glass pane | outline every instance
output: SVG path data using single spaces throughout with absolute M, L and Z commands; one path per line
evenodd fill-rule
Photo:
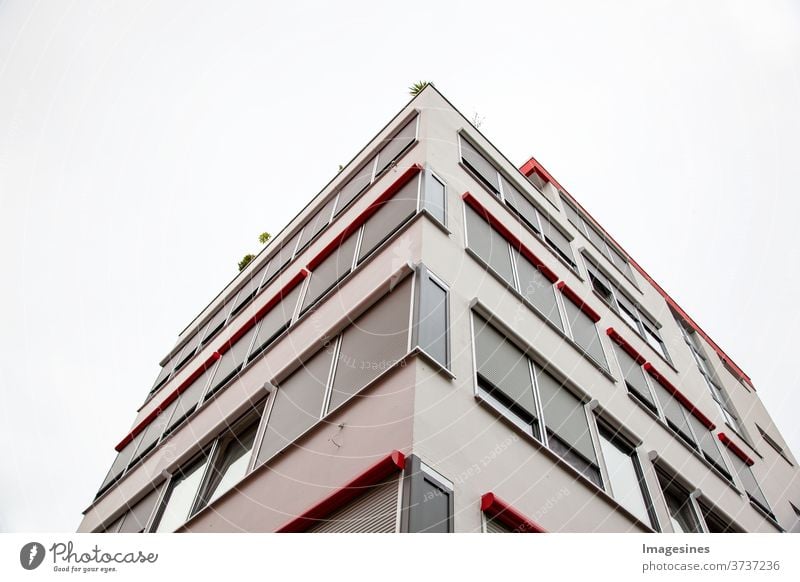
M 447 291 L 427 275 L 423 274 L 421 283 L 417 333 L 419 346 L 444 367 L 449 367 L 448 354 L 448 310 Z
M 562 197 L 562 202 L 563 202 L 565 211 L 567 215 L 568 219 L 573 225 L 577 227 L 579 231 L 583 232 L 582 220 L 576 209 L 567 200 Z
M 283 245 L 278 253 L 272 258 L 267 267 L 261 287 L 262 288 L 266 287 L 274 278 L 292 259 L 298 240 L 303 231 L 297 233 Z
M 222 306 L 213 316 L 206 327 L 202 342 L 203 345 L 207 344 L 222 328 L 226 321 L 231 305 L 227 304 Z
M 415 533 L 449 533 L 449 493 L 441 488 L 431 480 L 423 477 L 420 481 L 422 500 L 415 513 L 416 523 Z
M 162 513 L 155 531 L 160 532 L 173 532 L 187 521 L 207 463 L 207 457 L 203 458 L 183 471 L 173 476 Z
M 435 218 L 443 224 L 446 224 L 446 192 L 445 185 L 429 172 L 425 183 L 424 194 L 424 208 Z
M 607 370 L 608 366 L 604 354 L 595 322 L 590 318 L 573 303 L 569 300 L 565 298 L 564 303 L 566 316 L 570 324 L 573 339 L 577 345 L 581 348 L 601 366 Z
M 624 320 L 638 333 L 641 335 L 642 333 L 639 323 L 638 313 L 633 304 L 623 295 L 617 292 L 616 297 L 620 309 L 619 313 Z
M 533 203 L 528 200 L 528 198 L 507 181 L 505 178 L 501 178 L 506 202 L 523 220 L 527 224 L 538 233 L 541 233 L 541 228 L 539 220 L 539 213 Z
M 663 342 L 655 328 L 651 328 L 646 320 L 643 320 L 643 325 L 645 332 L 645 338 L 648 344 L 656 350 L 662 356 L 669 361 L 669 357 Z
M 597 460 L 592 442 L 588 420 L 581 400 L 537 364 L 534 364 L 538 389 L 541 400 L 544 417 L 544 423 L 548 431 L 557 435 L 567 445 L 595 465 Z
M 173 357 L 165 363 L 165 365 L 161 368 L 153 385 L 150 392 L 154 391 L 164 383 L 168 378 L 172 372 L 176 363 L 176 359 L 177 358 Z
M 334 410 L 363 388 L 383 372 L 396 364 L 408 351 L 408 329 L 410 314 L 412 277 L 408 277 L 365 314 L 358 318 L 343 334 L 340 351 L 336 364 L 336 368 L 328 410 Z
M 119 452 L 100 488 L 101 491 L 110 483 L 120 475 L 127 467 L 145 433 L 141 432 Z
M 565 261 L 574 267 L 575 263 L 572 253 L 569 240 L 558 228 L 554 226 L 550 219 L 542 214 L 542 224 L 543 234 L 548 245 L 560 255 Z
M 527 357 L 515 346 L 509 342 L 483 319 L 474 315 L 476 364 L 478 374 L 489 382 L 491 386 L 488 391 L 507 405 L 513 412 L 527 423 L 533 424 L 538 416 L 535 405 L 532 381 Z
M 337 198 L 330 199 L 316 214 L 314 214 L 304 226 L 298 245 L 298 252 L 303 249 L 327 226 L 331 219 L 333 208 Z
M 372 174 L 375 161 L 375 155 L 340 189 L 338 196 L 338 201 L 336 205 L 335 216 L 340 213 L 372 182 Z
M 233 303 L 231 314 L 234 315 L 244 309 L 251 301 L 254 297 L 258 289 L 261 277 L 263 274 L 260 270 L 242 287 Z
M 558 308 L 553 284 L 531 263 L 514 249 L 513 253 L 515 257 L 521 293 L 536 309 L 558 328 L 563 330 L 561 318 Z
M 140 444 L 139 448 L 136 453 L 136 457 L 139 458 L 143 455 L 148 453 L 160 439 L 177 405 L 177 399 L 167 406 L 144 430 L 144 435 Z
M 302 309 L 305 310 L 316 302 L 350 272 L 352 265 L 357 239 L 357 233 L 352 235 L 317 267 L 312 272 Z
M 377 212 L 370 217 L 365 225 L 359 253 L 359 261 L 364 259 L 412 216 L 416 213 L 419 182 L 419 177 L 417 176 L 405 185 L 390 199 L 382 204 Z
M 186 362 L 192 358 L 205 332 L 205 328 L 201 327 L 186 343 L 180 353 L 176 369 L 180 369 Z
M 615 499 L 644 523 L 651 525 L 651 521 L 648 513 L 647 506 L 637 470 L 634 464 L 633 451 L 624 449 L 601 432 L 600 442 L 614 499 Z
M 699 441 L 699 445 L 706 459 L 714 465 L 721 471 L 727 475 L 728 471 L 722 454 L 717 445 L 717 440 L 711 431 L 706 427 L 692 414 L 687 414 L 687 418 L 693 429 L 696 436 Z
M 495 194 L 500 192 L 499 178 L 497 170 L 468 142 L 464 139 L 460 137 L 462 159 L 483 181 Z
M 686 419 L 686 412 L 682 405 L 665 389 L 658 382 L 654 382 L 653 387 L 654 391 L 664 413 L 665 418 L 669 426 L 679 433 L 691 446 L 697 447 Z
M 635 395 L 644 400 L 649 404 L 652 410 L 657 410 L 645 377 L 643 369 L 631 356 L 616 344 L 612 344 L 621 368 L 623 376 L 626 382 L 627 386 Z
M 496 271 L 509 285 L 513 285 L 513 276 L 508 243 L 485 222 L 473 209 L 466 207 L 466 213 L 469 247 L 479 257 Z
M 756 480 L 751 468 L 735 454 L 731 453 L 729 457 L 744 486 L 745 490 L 753 500 L 769 513 L 771 512 L 770 507 L 761 489 Z
M 256 328 L 252 327 L 226 352 L 222 356 L 216 368 L 208 391 L 205 397 L 207 399 L 220 388 L 241 369 L 244 364 Z
M 665 498 L 670 515 L 672 525 L 676 533 L 701 533 L 702 531 L 698 523 L 688 495 L 671 489 L 664 492 Z
M 171 432 L 180 422 L 193 413 L 199 401 L 202 396 L 209 379 L 213 371 L 213 366 L 210 366 L 206 371 L 195 380 L 179 397 L 171 419 L 169 421 L 165 434 Z
M 258 454 L 258 465 L 268 460 L 308 429 L 319 421 L 333 353 L 333 346 L 331 345 L 319 351 L 288 378 L 281 383 L 274 397 L 274 401 L 261 447 Z
M 299 298 L 302 287 L 300 283 L 264 316 L 260 321 L 257 334 L 248 359 L 251 359 L 263 351 L 286 329 L 290 322 Z
M 118 533 L 139 533 L 144 531 L 146 527 L 151 514 L 158 500 L 161 489 L 161 487 L 153 490 L 132 507 L 125 516 Z
M 242 431 L 232 437 L 220 442 L 221 449 L 217 454 L 210 476 L 207 492 L 205 496 L 205 504 L 209 504 L 227 491 L 244 477 L 250 458 L 258 426 L 256 421 Z
M 592 244 L 596 247 L 608 258 L 608 253 L 607 248 L 605 244 L 605 239 L 601 232 L 587 222 L 585 222 L 587 234 L 587 236 Z
M 392 162 L 396 161 L 407 148 L 414 142 L 416 135 L 416 126 L 417 118 L 411 120 L 400 130 L 396 136 L 387 143 L 379 153 L 377 166 L 376 175 L 384 171 Z

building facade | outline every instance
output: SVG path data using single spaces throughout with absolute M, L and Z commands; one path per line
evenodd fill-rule
M 521 532 L 776 532 L 797 530 L 800 496 L 797 464 L 746 375 L 534 158 L 517 169 L 432 86 L 426 87 L 342 170 L 182 332 L 132 425 L 116 447 L 118 455 L 78 529 L 89 532 L 350 531 Z

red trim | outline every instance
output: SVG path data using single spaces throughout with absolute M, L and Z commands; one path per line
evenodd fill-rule
M 587 304 L 582 300 L 578 294 L 567 285 L 564 281 L 560 281 L 557 285 L 557 287 L 565 297 L 566 297 L 591 319 L 596 323 L 600 321 L 601 316 L 596 312 Z
M 303 532 L 316 523 L 363 493 L 365 489 L 380 483 L 394 473 L 405 468 L 405 455 L 401 452 L 396 450 L 387 456 L 348 483 L 305 511 L 302 515 L 297 516 L 276 530 L 279 533 L 294 533 Z
M 334 252 L 346 239 L 360 228 L 373 214 L 379 210 L 379 207 L 393 196 L 404 186 L 419 173 L 424 169 L 418 163 L 411 166 L 402 174 L 375 200 L 358 216 L 335 238 L 314 257 L 307 263 L 307 268 L 312 271 L 324 260 Z
M 648 362 L 644 364 L 644 369 L 655 379 L 701 422 L 705 426 L 710 430 L 714 430 L 716 425 L 709 419 L 698 409 L 694 405 L 691 401 L 670 382 Z
M 302 269 L 263 306 L 257 312 L 253 317 L 248 320 L 205 361 L 189 376 L 171 392 L 165 396 L 164 400 L 127 434 L 114 449 L 119 451 L 130 442 L 168 406 L 217 360 L 225 353 L 248 331 L 290 292 L 308 276 L 308 270 Z
M 527 176 L 533 171 L 545 176 L 548 180 L 569 198 L 585 215 L 589 217 L 597 228 L 614 244 L 621 249 L 631 264 L 655 289 L 665 300 L 670 307 L 675 311 L 698 333 L 707 341 L 721 359 L 752 388 L 755 389 L 749 376 L 738 366 L 732 360 L 677 303 L 624 249 L 616 240 L 607 233 L 584 207 L 562 186 L 552 176 L 535 158 L 531 157 L 519 170 Z
M 720 441 L 730 450 L 738 457 L 749 466 L 752 466 L 754 464 L 754 460 L 742 449 L 735 443 L 723 432 L 719 432 L 717 436 Z
M 646 364 L 646 359 L 618 333 L 614 329 L 612 326 L 607 329 L 607 335 L 629 355 L 632 357 L 637 364 L 642 365 Z
M 493 215 L 469 192 L 465 192 L 461 197 L 466 203 L 483 217 L 489 224 L 493 228 L 528 260 L 552 283 L 558 282 L 558 276 L 548 267 L 507 228 Z
M 500 499 L 493 492 L 487 492 L 481 496 L 481 511 L 491 518 L 499 521 L 510 528 L 517 533 L 546 533 L 545 529 L 516 510 L 508 504 Z

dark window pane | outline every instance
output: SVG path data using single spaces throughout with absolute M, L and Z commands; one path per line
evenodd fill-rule
M 590 434 L 588 421 L 582 401 L 546 371 L 534 363 L 538 390 L 541 398 L 545 425 L 550 433 L 554 433 L 567 445 L 593 464 L 597 465 L 597 460 Z
M 332 411 L 362 389 L 384 371 L 395 365 L 408 352 L 408 330 L 412 280 L 410 276 L 367 312 L 356 320 L 343 334 L 328 410 Z
M 287 379 L 281 383 L 274 396 L 275 400 L 269 417 L 267 426 L 257 458 L 257 464 L 261 464 L 271 458 L 278 452 L 319 421 L 334 348 L 330 346 L 321 350 L 305 363 Z
M 251 359 L 261 352 L 277 338 L 289 325 L 300 295 L 302 285 L 298 285 L 276 305 L 261 319 L 256 337 L 249 358 Z
M 686 416 L 686 412 L 682 405 L 665 389 L 657 382 L 653 382 L 654 391 L 663 411 L 668 425 L 676 431 L 692 446 L 696 447 Z
M 490 383 L 488 387 L 483 387 L 493 396 L 497 397 L 528 424 L 534 424 L 538 416 L 535 405 L 532 380 L 527 357 L 514 345 L 507 340 L 479 316 L 474 316 L 476 365 L 478 374 Z
M 381 174 L 392 162 L 396 161 L 407 148 L 414 142 L 416 135 L 416 124 L 417 122 L 416 117 L 411 120 L 399 131 L 397 135 L 387 143 L 379 153 L 377 166 L 376 175 Z
M 156 391 L 159 387 L 165 383 L 173 371 L 176 363 L 176 358 L 174 355 L 173 358 L 170 358 L 161 369 L 151 389 L 151 393 L 152 392 Z
M 419 177 L 417 176 L 400 189 L 392 198 L 382 204 L 375 214 L 371 216 L 365 225 L 359 255 L 359 262 L 366 257 L 384 241 L 388 239 L 397 229 L 416 213 L 419 182 Z
M 567 215 L 568 219 L 573 225 L 577 227 L 579 231 L 584 232 L 583 227 L 583 222 L 577 210 L 573 206 L 572 204 L 568 202 L 562 196 L 562 202 L 563 202 L 565 211 Z
M 302 308 L 303 312 L 316 302 L 350 272 L 357 240 L 357 235 L 353 234 L 339 247 L 319 265 L 312 272 Z
M 335 215 L 337 215 L 345 209 L 371 182 L 375 158 L 373 157 L 340 189 L 338 196 L 338 201 L 336 205 Z
M 604 354 L 595 322 L 568 299 L 564 299 L 564 303 L 566 315 L 569 321 L 573 338 L 577 345 L 581 348 L 599 364 L 605 369 L 608 369 L 607 363 Z
M 101 492 L 110 483 L 123 473 L 129 464 L 143 436 L 141 432 L 119 452 L 100 488 Z
M 291 261 L 299 238 L 303 232 L 297 232 L 291 239 L 284 243 L 279 252 L 272 258 L 267 267 L 261 287 L 266 287 L 283 268 Z
M 211 365 L 178 397 L 176 406 L 164 434 L 170 433 L 179 424 L 193 412 L 201 398 L 210 377 L 213 372 L 213 365 Z
M 687 418 L 692 427 L 699 442 L 698 443 L 705 458 L 724 474 L 728 475 L 728 470 L 721 452 L 717 445 L 717 440 L 712 432 L 705 426 L 692 414 L 686 414 Z
M 118 533 L 140 533 L 144 531 L 158 499 L 163 483 L 162 486 L 153 490 L 133 506 L 125 515 Z
M 298 252 L 306 247 L 330 222 L 334 205 L 336 201 L 335 197 L 329 201 L 314 215 L 308 221 L 303 229 L 298 246 Z
M 176 370 L 182 368 L 183 365 L 192 358 L 196 351 L 205 332 L 205 328 L 201 327 L 186 343 L 180 353 Z
M 227 351 L 223 354 L 217 366 L 208 391 L 206 395 L 206 399 L 219 389 L 232 377 L 241 369 L 245 362 L 253 336 L 255 332 L 256 328 L 252 327 Z
M 731 453 L 729 457 L 734 468 L 739 476 L 746 491 L 752 500 L 756 502 L 762 509 L 771 514 L 770 507 L 761 489 L 756 480 L 751 468 L 735 454 Z
M 563 330 L 561 318 L 557 305 L 554 286 L 538 269 L 518 252 L 514 250 L 520 287 L 520 291 L 525 298 L 532 303 L 535 308 L 558 328 Z
M 665 498 L 671 519 L 672 525 L 676 533 L 701 533 L 702 531 L 689 498 L 688 494 L 671 489 L 664 490 Z
M 641 335 L 642 333 L 639 322 L 638 312 L 634 306 L 624 295 L 617 293 L 616 296 L 617 301 L 620 308 L 619 314 L 635 331 Z
M 500 189 L 498 173 L 491 163 L 486 160 L 469 142 L 462 138 L 460 138 L 462 158 L 466 165 L 471 168 L 494 193 L 499 194 Z
M 231 306 L 229 303 L 219 308 L 217 312 L 212 317 L 207 325 L 203 336 L 202 345 L 207 344 L 223 327 L 227 319 Z
M 656 406 L 648 386 L 642 367 L 626 352 L 616 344 L 612 344 L 621 368 L 623 376 L 626 382 L 628 389 L 636 395 L 640 399 L 645 401 L 653 411 L 657 410 Z
M 608 253 L 605 242 L 605 238 L 603 234 L 592 225 L 587 222 L 585 222 L 588 237 L 591 243 L 601 251 L 604 255 L 604 256 L 608 257 Z
M 503 189 L 506 202 L 522 219 L 527 224 L 538 233 L 541 233 L 541 229 L 538 211 L 534 205 L 529 199 L 506 180 L 502 177 Z
M 447 291 L 425 274 L 422 275 L 420 286 L 420 291 L 417 335 L 419 346 L 429 354 L 445 368 L 449 367 L 448 350 L 448 300 Z
M 253 299 L 259 287 L 260 279 L 264 272 L 260 271 L 254 274 L 240 290 L 233 303 L 231 314 L 234 315 L 238 313 L 246 307 Z
M 420 481 L 421 493 L 421 501 L 415 512 L 415 533 L 449 533 L 449 522 L 450 492 L 440 487 L 437 483 L 423 475 Z
M 425 184 L 424 193 L 424 208 L 435 218 L 443 224 L 446 224 L 446 190 L 445 185 L 434 176 L 428 172 Z
M 553 224 L 549 218 L 543 215 L 542 218 L 542 227 L 545 240 L 551 248 L 569 264 L 574 267 L 576 266 L 572 253 L 569 239 Z
M 466 207 L 466 216 L 469 248 L 498 273 L 509 285 L 513 285 L 513 277 L 508 243 L 484 220 L 471 208 Z
M 177 405 L 177 400 L 169 404 L 144 430 L 144 435 L 135 456 L 136 458 L 140 458 L 149 452 L 159 440 L 164 432 L 167 425 Z

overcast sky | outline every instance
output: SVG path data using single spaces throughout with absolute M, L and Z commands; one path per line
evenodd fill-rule
M 464 2 L 438 7 L 430 2 L 334 2 L 307 7 L 302 2 L 84 2 L 0 0 L 0 254 L 4 283 L 0 289 L 0 530 L 74 531 L 114 457 L 113 447 L 128 429 L 176 335 L 234 275 L 241 255 L 259 249 L 258 232 L 278 232 L 408 100 L 407 85 L 428 78 L 468 117 L 478 113 L 484 134 L 516 164 L 534 154 L 751 377 L 785 437 L 800 454 L 800 374 L 793 339 L 799 326 L 800 254 L 797 240 L 800 175 L 800 3 L 788 1 L 648 2 Z

